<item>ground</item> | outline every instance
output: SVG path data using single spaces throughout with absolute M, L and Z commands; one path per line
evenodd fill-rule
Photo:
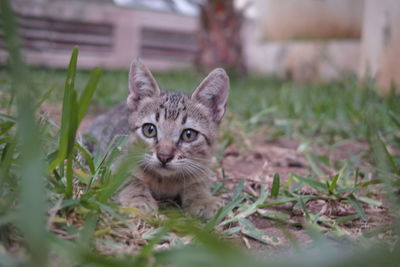
M 244 137 L 238 144 L 234 143 L 224 148 L 221 160 L 214 157 L 214 165 L 216 172 L 214 183 L 220 183 L 230 192 L 218 194 L 228 202 L 231 200 L 233 191 L 242 178 L 244 182 L 244 191 L 254 197 L 259 197 L 260 185 L 265 185 L 267 190 L 271 191 L 274 174 L 280 174 L 280 181 L 283 185 L 291 175 L 295 174 L 300 176 L 317 175 L 321 172 L 327 177 L 332 177 L 340 171 L 329 164 L 317 163 L 318 170 L 316 174 L 310 164 L 317 164 L 307 160 L 304 151 L 299 150 L 301 145 L 298 141 L 281 136 L 273 139 L 269 137 L 271 130 L 264 126 Z M 300 245 L 304 246 L 311 242 L 311 238 L 300 225 L 304 220 L 304 211 L 293 209 L 295 203 L 289 202 L 285 204 L 265 208 L 266 211 L 275 211 L 288 216 L 286 220 L 287 224 L 286 232 L 282 230 L 282 225 L 270 218 L 252 214 L 248 218 L 258 230 L 278 238 L 280 242 L 272 246 L 258 241 L 242 233 L 234 236 L 245 247 L 251 251 L 263 253 L 268 253 L 277 249 L 290 250 L 292 244 L 289 236 L 295 237 Z M 326 200 L 314 200 L 307 202 L 306 206 L 311 213 L 322 215 L 334 220 L 344 216 L 355 216 L 351 220 L 338 224 L 343 232 L 342 235 L 351 240 L 355 240 L 364 233 L 379 228 L 390 226 L 394 220 L 385 204 L 385 197 L 377 193 L 377 205 L 362 204 L 367 219 L 359 218 L 355 209 L 348 203 L 331 206 Z M 373 168 L 370 158 L 366 156 L 370 148 L 368 143 L 354 140 L 342 140 L 333 147 L 320 144 L 310 144 L 305 150 L 310 152 L 311 157 L 325 157 L 329 163 L 347 162 L 351 160 L 357 159 L 361 169 L 371 172 Z M 41 112 L 59 124 L 61 113 L 61 105 L 44 103 L 41 108 Z M 80 128 L 80 132 L 84 132 L 98 113 L 107 109 L 96 108 L 83 121 Z M 301 193 L 305 194 L 318 195 L 314 188 L 304 187 Z M 222 132 L 227 130 L 228 126 L 223 123 Z M 238 225 L 238 221 L 228 226 L 232 228 Z M 167 206 L 176 206 L 176 204 L 167 203 Z M 159 247 L 169 247 L 168 243 Z M 361 176 L 360 183 L 365 178 Z M 332 228 L 326 228 L 326 232 Z
M 21 165 L 19 159 L 21 145 L 14 146 L 19 127 L 14 127 L 16 110 L 13 105 L 9 73 L 0 69 L 0 82 L 4 91 L 0 100 L 0 142 L 2 175 L 13 179 L 0 180 L 7 185 L 0 188 L 0 211 L 8 224 L 0 229 L 0 247 L 13 258 L 22 259 L 27 251 L 36 251 L 32 257 L 41 260 L 40 249 L 49 253 L 67 265 L 72 258 L 78 264 L 119 260 L 125 263 L 144 259 L 162 264 L 182 262 L 189 263 L 223 255 L 222 247 L 228 251 L 231 259 L 246 264 L 251 261 L 235 250 L 229 250 L 230 243 L 259 254 L 270 255 L 277 251 L 289 251 L 297 247 L 306 248 L 323 237 L 367 248 L 375 239 L 391 246 L 397 242 L 396 225 L 398 205 L 400 150 L 400 121 L 396 114 L 400 114 L 399 96 L 381 98 L 375 94 L 370 84 L 363 84 L 349 76 L 339 83 L 321 84 L 296 84 L 292 82 L 254 76 L 238 79 L 232 76 L 228 110 L 223 121 L 213 163 L 215 174 L 213 192 L 226 200 L 226 204 L 210 222 L 193 221 L 174 203 L 162 203 L 161 213 L 156 216 L 145 216 L 137 210 L 122 208 L 113 202 L 112 196 L 123 181 L 127 166 L 123 160 L 118 168 L 113 165 L 118 149 L 113 150 L 105 157 L 96 158 L 79 146 L 80 132 L 89 125 L 95 116 L 126 98 L 127 72 L 105 72 L 90 104 L 88 113 L 81 122 L 75 140 L 73 113 L 83 107 L 64 100 L 64 106 L 72 105 L 70 117 L 62 118 L 65 72 L 59 70 L 33 69 L 31 75 L 31 87 L 40 100 L 52 88 L 38 110 L 42 149 L 46 157 L 42 164 L 46 167 L 44 183 L 30 183 L 29 179 L 20 178 L 29 164 Z M 203 76 L 191 70 L 154 75 L 162 88 L 192 92 Z M 43 210 L 44 218 L 38 212 L 30 213 L 30 225 L 24 223 L 27 217 L 15 212 L 20 204 L 28 210 Z M 76 89 L 84 88 L 90 74 L 81 70 L 76 76 Z M 53 235 L 36 235 L 43 219 L 47 222 L 42 230 Z M 62 155 L 60 151 L 66 143 L 71 148 Z M 206 248 L 188 246 L 199 242 Z M 12 193 L 27 190 L 17 197 Z M 22 233 L 27 236 L 27 242 L 22 242 Z M 119 256 L 107 259 L 104 255 Z M 179 253 L 189 253 L 191 258 Z M 78 96 L 85 90 L 77 90 Z M 196 253 L 190 254 L 193 247 Z
M 246 176 L 245 190 L 253 195 L 257 195 L 257 190 L 264 181 L 268 188 L 272 188 L 273 178 L 274 174 L 279 173 L 281 178 L 281 182 L 284 183 L 292 173 L 302 176 L 306 176 L 313 173 L 309 163 L 305 157 L 298 152 L 299 143 L 293 140 L 289 140 L 284 138 L 279 138 L 273 141 L 267 140 L 258 140 L 254 147 L 248 150 L 239 151 L 233 146 L 229 147 L 225 153 L 222 165 L 226 175 L 230 177 L 230 181 L 225 181 L 226 186 L 231 187 Z M 364 220 L 358 219 L 341 224 L 340 227 L 350 235 L 348 237 L 355 239 L 364 232 L 380 227 L 389 225 L 393 222 L 393 218 L 389 213 L 388 209 L 383 206 L 375 206 L 363 205 L 368 219 Z M 328 157 L 331 161 L 342 160 L 346 161 L 352 156 L 358 157 L 368 150 L 368 144 L 352 141 L 348 141 L 328 152 L 326 148 L 318 147 L 316 150 Z M 339 209 L 333 210 L 329 210 L 327 201 L 323 200 L 315 200 L 307 203 L 308 210 L 314 214 L 320 214 L 325 215 L 332 219 L 339 218 L 343 216 L 356 215 L 357 213 L 351 205 L 347 204 L 341 204 Z M 279 224 L 270 219 L 257 216 L 252 216 L 250 219 L 259 230 L 277 237 L 283 242 L 278 246 L 289 248 L 291 244 L 286 235 L 282 230 Z M 290 222 L 300 222 L 304 221 L 304 214 L 300 211 L 293 210 L 293 203 L 267 208 L 269 210 L 274 210 L 288 215 Z M 286 229 L 290 234 L 297 238 L 298 242 L 303 245 L 307 244 L 310 240 L 310 236 L 306 234 L 305 230 L 300 227 L 293 226 Z M 242 236 L 245 245 L 250 249 L 264 250 L 269 248 L 264 245 Z M 321 165 L 320 166 L 328 176 L 334 176 L 337 170 Z M 306 188 L 304 193 L 318 194 L 310 188 Z

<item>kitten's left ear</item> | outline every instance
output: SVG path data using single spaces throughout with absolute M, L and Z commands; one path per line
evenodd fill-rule
M 229 78 L 225 71 L 221 68 L 217 68 L 212 71 L 201 83 L 198 87 L 193 93 L 191 97 L 192 100 L 199 102 L 209 109 L 214 122 L 220 122 L 224 114 L 226 109 L 226 105 L 229 92 Z
M 128 108 L 132 110 L 136 110 L 140 101 L 145 98 L 151 97 L 155 97 L 160 95 L 160 90 L 158 85 L 156 81 L 151 73 L 145 65 L 137 57 L 132 63 L 130 68 L 129 77 L 129 93 L 127 101 Z

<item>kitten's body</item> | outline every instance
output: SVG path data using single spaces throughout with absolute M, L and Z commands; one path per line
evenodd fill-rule
M 132 64 L 129 80 L 130 91 L 126 105 L 119 105 L 95 120 L 92 127 L 89 131 L 99 142 L 98 150 L 104 150 L 108 143 L 116 135 L 128 133 L 134 138 L 143 140 L 149 144 L 149 149 L 145 154 L 140 168 L 126 187 L 122 189 L 119 195 L 120 202 L 125 206 L 135 206 L 146 212 L 154 212 L 157 208 L 156 200 L 169 199 L 179 199 L 183 207 L 188 209 L 190 213 L 206 219 L 211 217 L 222 204 L 221 200 L 211 195 L 208 182 L 211 173 L 208 167 L 213 145 L 217 136 L 219 123 L 224 113 L 229 87 L 228 77 L 222 69 L 218 69 L 212 72 L 191 96 L 180 92 L 161 92 L 151 73 L 138 60 Z
M 111 141 L 115 138 L 122 136 L 129 135 L 129 127 L 128 122 L 129 112 L 125 101 L 114 107 L 107 112 L 96 117 L 92 123 L 90 128 L 86 134 L 89 134 L 91 138 L 93 138 L 97 141 L 91 140 L 85 140 L 85 144 L 89 150 L 93 152 L 100 153 L 104 152 Z

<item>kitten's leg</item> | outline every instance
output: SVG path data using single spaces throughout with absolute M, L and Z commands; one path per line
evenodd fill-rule
M 222 199 L 212 196 L 208 184 L 204 181 L 193 181 L 185 186 L 182 195 L 182 206 L 187 209 L 189 213 L 197 217 L 208 220 L 217 212 L 219 208 L 223 206 L 224 203 Z
M 156 200 L 152 197 L 149 186 L 145 183 L 139 180 L 140 179 L 133 178 L 131 182 L 126 185 L 120 192 L 118 196 L 120 203 L 124 206 L 136 207 L 136 208 L 140 209 L 143 213 L 148 214 L 155 213 L 157 210 L 157 204 Z

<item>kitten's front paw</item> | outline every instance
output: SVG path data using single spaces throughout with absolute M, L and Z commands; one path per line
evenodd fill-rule
M 125 206 L 133 207 L 139 209 L 142 213 L 147 214 L 153 214 L 157 213 L 158 207 L 156 202 L 152 200 L 142 197 L 135 197 L 127 201 L 122 202 L 122 205 Z
M 211 219 L 216 213 L 220 207 L 221 208 L 225 202 L 221 199 L 216 197 L 211 197 L 213 198 L 195 200 L 189 207 L 188 210 L 191 215 L 207 220 Z
M 134 206 L 135 207 L 137 208 L 145 214 L 153 214 L 157 213 L 157 209 L 158 210 L 157 204 L 153 203 L 146 202 L 142 203 L 135 203 Z

